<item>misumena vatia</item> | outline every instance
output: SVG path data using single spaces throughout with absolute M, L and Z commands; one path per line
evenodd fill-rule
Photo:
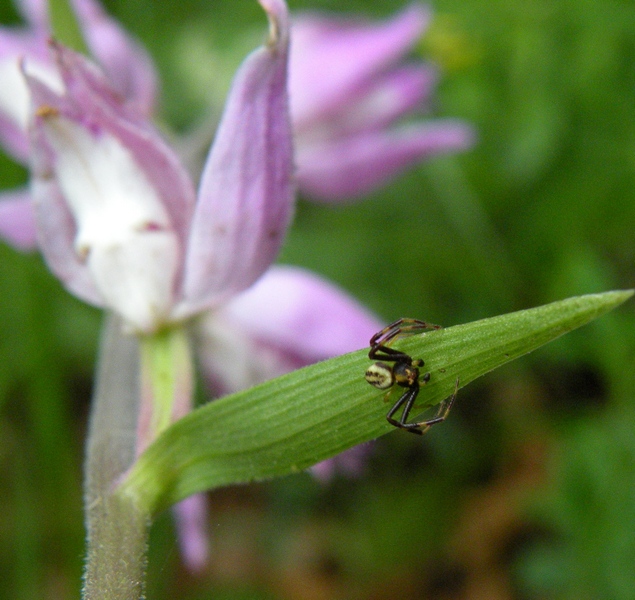
M 420 387 L 429 381 L 431 376 L 429 372 L 420 375 L 420 367 L 424 366 L 423 359 L 414 359 L 404 352 L 391 348 L 390 344 L 400 337 L 414 334 L 427 329 L 438 329 L 442 327 L 415 319 L 401 318 L 375 334 L 370 341 L 369 359 L 376 360 L 366 371 L 365 378 L 370 384 L 379 389 L 390 390 L 395 384 L 406 389 L 386 415 L 388 422 L 397 427 L 418 435 L 426 433 L 433 425 L 443 422 L 448 415 L 457 396 L 459 381 L 457 377 L 453 394 L 441 403 L 435 416 L 427 420 L 409 423 L 407 419 L 419 393 Z M 403 405 L 403 410 L 399 421 L 392 417 Z M 387 392 L 385 398 L 386 402 L 391 392 Z

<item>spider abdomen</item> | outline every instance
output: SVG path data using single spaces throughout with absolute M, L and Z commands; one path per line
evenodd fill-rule
M 388 389 L 393 386 L 395 382 L 395 378 L 393 374 L 393 370 L 390 365 L 382 362 L 374 362 L 367 370 L 365 374 L 365 378 L 368 383 L 379 389 Z

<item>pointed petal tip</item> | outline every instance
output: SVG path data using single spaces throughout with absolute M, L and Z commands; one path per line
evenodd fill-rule
M 315 147 L 310 154 L 300 155 L 298 162 L 299 166 L 297 175 L 300 189 L 314 200 L 324 202 L 354 200 L 384 184 L 404 170 L 438 155 L 468 150 L 475 144 L 477 138 L 474 128 L 462 121 L 453 119 L 441 119 L 433 122 L 415 124 L 388 131 L 371 132 Z
M 289 37 L 289 26 L 288 9 L 285 0 L 259 0 L 259 2 L 267 14 L 269 21 L 269 37 L 267 41 L 268 47 L 278 50 L 282 50 L 288 45 Z

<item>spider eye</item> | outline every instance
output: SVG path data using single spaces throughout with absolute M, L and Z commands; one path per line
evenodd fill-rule
M 394 383 L 394 377 L 392 368 L 385 363 L 379 362 L 374 362 L 368 369 L 365 374 L 365 378 L 368 383 L 379 389 L 389 389 Z

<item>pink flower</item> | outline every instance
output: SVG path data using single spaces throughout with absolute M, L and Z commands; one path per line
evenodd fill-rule
M 419 62 L 406 63 L 404 58 L 426 29 L 430 18 L 428 10 L 423 5 L 413 4 L 390 21 L 374 24 L 355 19 L 341 19 L 308 13 L 293 19 L 289 85 L 291 111 L 296 149 L 297 175 L 299 188 L 317 201 L 343 200 L 369 192 L 408 167 L 437 154 L 465 149 L 472 145 L 473 133 L 470 127 L 457 120 L 401 121 L 427 108 L 438 74 L 432 66 Z
M 268 47 L 257 50 L 244 62 L 235 80 L 197 192 L 173 150 L 169 147 L 136 107 L 125 102 L 93 63 L 55 43 L 51 46 L 57 65 L 61 90 L 39 77 L 28 61 L 24 67 L 34 108 L 33 115 L 31 169 L 39 244 L 51 269 L 71 292 L 90 303 L 116 311 L 134 331 L 146 333 L 219 305 L 254 282 L 273 261 L 281 245 L 293 208 L 291 134 L 287 111 L 286 82 L 288 33 L 286 8 L 282 0 L 260 0 L 275 26 Z
M 279 251 L 293 208 L 291 137 L 286 94 L 288 27 L 284 0 L 260 0 L 273 23 L 270 43 L 249 56 L 237 75 L 197 190 L 174 152 L 147 120 L 154 98 L 154 77 L 149 60 L 101 10 L 94 0 L 73 0 L 87 40 L 102 69 L 60 45 L 43 43 L 49 32 L 42 0 L 23 0 L 21 5 L 31 28 L 17 32 L 0 31 L 0 84 L 6 65 L 12 74 L 21 55 L 26 83 L 14 105 L 0 93 L 0 138 L 20 160 L 26 160 L 26 115 L 31 112 L 31 193 L 35 216 L 26 191 L 11 192 L 0 204 L 0 233 L 22 248 L 32 247 L 35 235 L 51 269 L 71 292 L 88 302 L 117 312 L 134 332 L 151 333 L 166 325 L 198 315 L 197 337 L 200 357 L 208 380 L 220 394 L 236 391 L 307 364 L 366 346 L 370 337 L 382 324 L 340 289 L 299 268 L 270 266 Z M 184 553 L 190 567 L 201 568 L 206 554 L 203 505 L 200 495 L 177 507 Z M 357 472 L 367 451 L 365 446 L 315 467 L 324 480 L 338 467 Z M 20 43 L 10 42 L 15 32 Z
M 23 67 L 32 103 L 31 187 L 39 245 L 52 271 L 71 292 L 90 303 L 116 311 L 133 331 L 147 333 L 221 305 L 257 280 L 277 255 L 293 210 L 291 131 L 288 116 L 286 85 L 288 36 L 287 10 L 283 0 L 260 0 L 271 20 L 271 36 L 267 46 L 258 50 L 245 60 L 235 79 L 197 191 L 178 158 L 134 103 L 127 102 L 97 66 L 60 45 L 50 45 L 57 78 L 43 77 L 31 60 L 26 60 Z M 196 496 L 176 506 L 183 556 L 192 570 L 203 567 L 207 554 L 204 497 Z

